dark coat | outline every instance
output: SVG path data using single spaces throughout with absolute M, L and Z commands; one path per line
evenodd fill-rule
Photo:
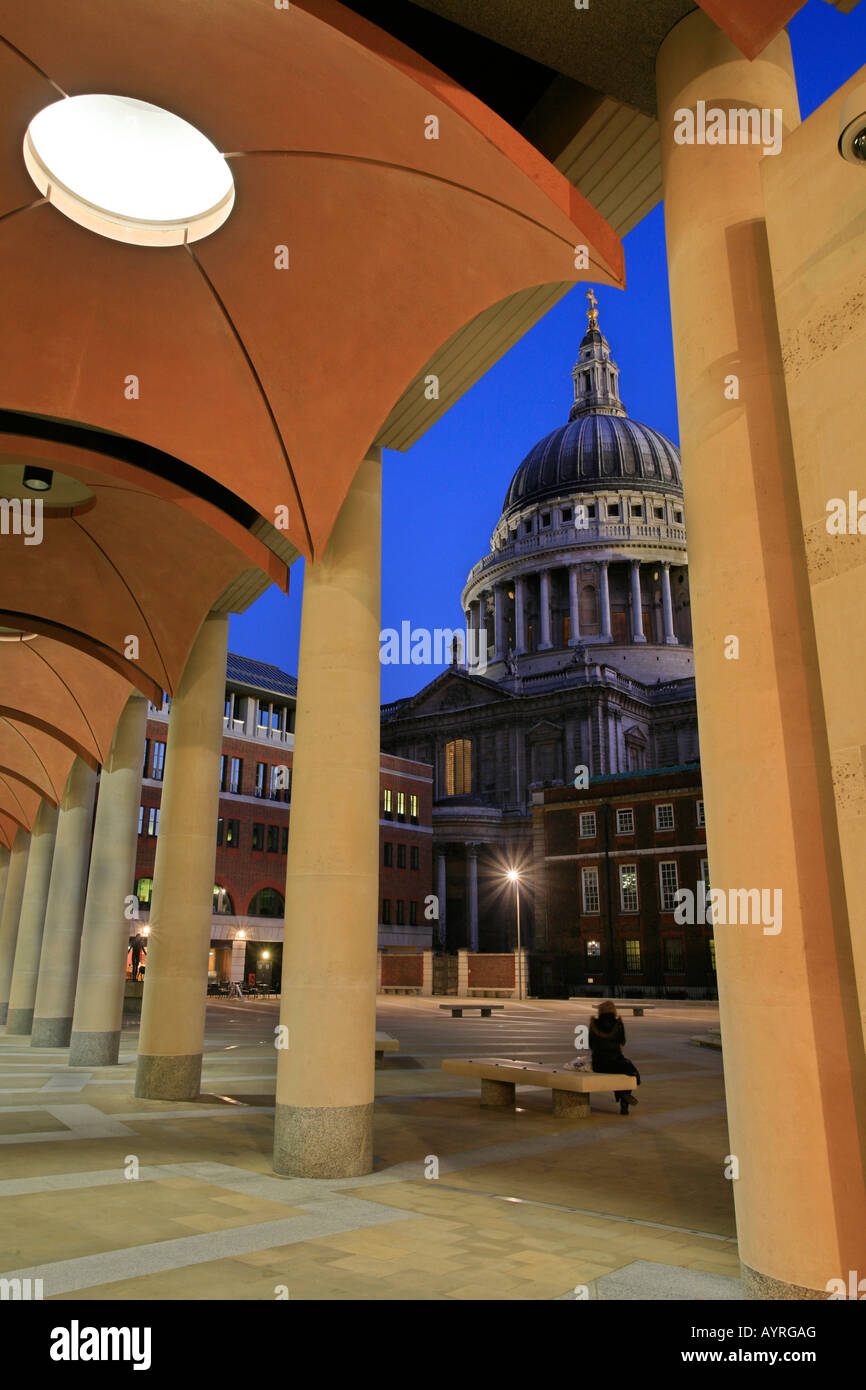
M 589 1029 L 589 1042 L 594 1064 L 597 1060 L 611 1063 L 618 1062 L 626 1039 L 623 1020 L 607 1012 L 592 1020 Z
M 589 1029 L 589 1042 L 592 1055 L 592 1068 L 594 1072 L 623 1074 L 635 1076 L 639 1085 L 640 1079 L 637 1067 L 622 1054 L 622 1047 L 626 1040 L 625 1030 L 621 1019 L 608 1013 L 600 1015 L 591 1021 Z M 617 1098 L 622 1093 L 616 1092 Z

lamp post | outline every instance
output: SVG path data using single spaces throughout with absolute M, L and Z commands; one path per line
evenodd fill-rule
M 519 886 L 520 878 L 519 869 L 512 868 L 507 871 L 507 878 L 514 883 L 515 892 L 517 936 L 518 970 L 518 999 L 523 1000 L 523 969 L 521 943 Z

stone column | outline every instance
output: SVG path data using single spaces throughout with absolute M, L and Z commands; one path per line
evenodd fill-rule
M 69 1046 L 85 902 L 97 773 L 80 758 L 76 758 L 69 773 L 60 810 L 46 911 L 31 1036 L 31 1047 L 61 1048 Z
M 31 1031 L 45 917 L 58 818 L 58 808 L 44 799 L 39 806 L 31 833 L 29 857 L 20 914 L 16 948 L 8 1002 L 7 1035 L 27 1036 Z
M 571 634 L 569 645 L 574 646 L 581 641 L 579 611 L 579 565 L 571 565 L 569 569 L 569 594 Z
M 99 782 L 70 1045 L 69 1064 L 75 1066 L 99 1066 L 116 1064 L 119 1053 L 130 924 L 125 901 L 133 893 L 144 742 L 149 701 L 136 692 L 130 697 L 120 717 Z
M 678 640 L 674 633 L 672 602 L 670 582 L 670 566 L 669 562 L 663 562 L 661 569 L 661 583 L 663 614 L 664 643 L 670 645 L 678 644 Z
M 494 634 L 495 650 L 494 659 L 498 661 L 504 660 L 507 653 L 505 634 L 505 602 L 506 592 L 503 585 L 499 584 L 493 588 L 494 600 Z
M 439 949 L 444 951 L 446 943 L 446 905 L 447 883 L 447 858 L 445 849 L 437 849 L 437 887 L 438 909 L 439 914 L 437 928 Z
M 245 984 L 245 966 L 247 941 L 245 937 L 236 936 L 232 939 L 230 978 L 232 983 Z
M 643 629 L 642 601 L 640 579 L 640 561 L 631 559 L 630 564 L 632 631 L 632 643 L 646 643 L 646 638 Z
M 552 648 L 551 631 L 550 592 L 550 571 L 546 569 L 541 569 L 539 576 L 540 595 L 539 599 L 541 638 L 538 649 L 543 650 Z
M 173 700 L 167 741 L 159 836 L 157 844 L 135 1089 L 137 1097 L 168 1100 L 191 1099 L 199 1095 L 205 1018 L 208 960 L 211 935 L 217 822 L 219 813 L 219 774 L 229 618 L 226 612 L 212 612 L 205 618 L 190 652 L 177 693 Z
M 525 599 L 525 582 L 523 576 L 517 576 L 514 581 L 515 587 L 515 643 L 514 650 L 516 655 L 526 652 L 525 621 L 524 611 Z
M 783 31 L 750 63 L 699 9 L 676 24 L 661 46 L 658 61 L 659 121 L 685 495 L 688 509 L 696 676 L 703 784 L 714 889 L 763 888 L 774 902 L 773 922 L 715 927 L 730 1147 L 740 1170 L 733 1189 L 744 1283 L 752 1298 L 826 1299 L 828 1281 L 862 1270 L 866 1214 L 862 1150 L 866 1080 L 823 711 L 766 232 L 760 169 L 764 151 L 759 144 L 676 144 L 677 113 L 709 98 L 721 106 L 782 112 L 783 144 L 799 119 L 789 39 Z M 727 399 L 726 378 L 733 370 L 740 381 L 739 399 Z M 779 1085 L 780 1046 L 784 1070 L 797 1084 Z
M 7 1017 L 9 992 L 15 955 L 19 921 L 25 882 L 30 841 L 30 835 L 20 826 L 16 832 L 11 852 L 4 896 L 2 914 L 0 918 L 0 1024 L 5 1024 Z
M 2 911 L 8 874 L 10 858 L 10 851 L 5 847 L 0 847 L 0 920 L 2 920 Z
M 381 450 L 376 449 L 360 464 L 323 555 L 306 566 L 299 662 L 297 720 L 287 880 L 281 1023 L 289 1046 L 278 1051 L 274 1151 L 275 1172 L 312 1177 L 347 1177 L 372 1170 L 372 1140 L 379 864 L 380 665 L 379 658 L 381 537 Z
M 467 862 L 468 922 L 468 946 L 470 951 L 478 951 L 478 887 L 477 878 L 478 856 L 478 844 L 466 844 Z
M 601 560 L 599 566 L 600 623 L 601 627 L 600 643 L 612 643 L 609 583 L 609 560 Z

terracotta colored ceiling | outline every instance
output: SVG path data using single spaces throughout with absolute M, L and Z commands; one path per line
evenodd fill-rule
M 25 534 L 5 535 L 0 553 L 0 625 L 55 638 L 56 669 L 62 671 L 60 642 L 85 653 L 119 674 L 123 681 L 161 703 L 162 691 L 175 691 L 202 619 L 236 577 L 257 563 L 270 569 L 272 579 L 287 584 L 285 567 L 240 525 L 212 506 L 188 497 L 180 488 L 117 459 L 98 457 L 86 449 L 52 442 L 48 451 L 44 442 L 7 434 L 1 441 L 8 452 L 0 453 L 0 496 L 31 496 L 18 482 L 28 457 L 57 469 L 54 488 L 43 497 L 42 543 L 28 544 Z M 29 707 L 23 699 L 17 708 L 44 711 L 50 698 L 38 678 L 43 668 L 33 665 Z M 9 705 L 8 670 L 16 644 L 0 643 L 0 707 Z M 91 715 L 90 689 L 83 691 L 81 705 Z
M 402 391 L 442 343 L 481 310 L 529 286 L 578 278 L 623 285 L 622 246 L 591 206 L 509 126 L 403 46 L 331 0 L 294 0 L 287 10 L 256 0 L 5 0 L 0 23 L 0 254 L 4 331 L 0 339 L 0 407 L 111 430 L 164 450 L 228 489 L 269 522 L 288 505 L 288 540 L 306 555 L 321 553 L 355 469 Z M 29 120 L 61 94 L 123 93 L 175 111 L 201 129 L 230 158 L 237 191 L 235 210 L 218 233 L 188 248 L 139 248 L 103 239 L 75 225 L 39 198 L 21 162 L 21 144 Z M 140 399 L 126 400 L 123 381 L 131 373 L 140 379 Z M 574 269 L 574 245 L 589 246 L 590 269 Z M 439 140 L 423 138 L 427 115 L 440 118 Z M 275 247 L 289 247 L 290 269 L 274 269 Z M 76 554 L 84 560 L 89 545 L 78 537 Z
M 17 821 L 7 813 L 0 809 L 0 847 L 11 849 L 19 826 Z
M 806 0 L 697 0 L 700 6 L 708 16 L 737 46 L 748 59 L 754 59 L 802 7 Z
M 39 793 L 55 803 L 61 800 L 72 759 L 77 755 L 95 768 L 107 758 L 117 720 L 132 690 L 128 675 L 114 673 L 93 657 L 61 641 L 38 634 L 11 641 L 5 632 L 0 641 L 0 768 L 29 782 Z

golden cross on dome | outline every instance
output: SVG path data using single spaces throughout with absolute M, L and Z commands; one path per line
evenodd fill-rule
M 585 296 L 589 306 L 587 310 L 587 319 L 589 328 L 597 328 L 598 324 L 598 302 L 591 288 Z

